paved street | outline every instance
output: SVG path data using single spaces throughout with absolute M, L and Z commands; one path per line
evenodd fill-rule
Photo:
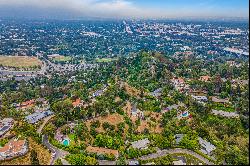
M 209 160 L 198 154 L 192 151 L 187 149 L 175 148 L 176 149 L 171 149 L 159 150 L 155 153 L 140 157 L 141 160 L 146 160 L 162 157 L 168 154 L 171 154 L 182 153 L 191 155 L 197 158 L 208 165 L 213 165 L 215 164 L 209 161 Z
M 38 128 L 37 133 L 41 134 L 43 128 L 49 120 L 53 117 L 55 116 L 53 115 L 46 117 L 44 120 L 43 124 Z
M 63 150 L 57 148 L 50 144 L 48 140 L 48 136 L 47 135 L 43 135 L 42 138 L 43 138 L 42 141 L 45 146 L 52 152 L 52 156 L 51 160 L 50 165 L 53 165 L 55 161 L 59 158 L 64 158 L 68 153 L 69 155 L 69 153 Z

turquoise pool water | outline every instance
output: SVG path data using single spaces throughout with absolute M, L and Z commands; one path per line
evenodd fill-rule
M 68 146 L 69 144 L 69 140 L 65 139 L 63 142 L 63 145 Z
M 183 113 L 182 116 L 183 117 L 187 117 L 189 115 L 187 111 Z

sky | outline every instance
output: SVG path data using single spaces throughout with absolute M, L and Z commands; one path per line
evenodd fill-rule
M 221 18 L 238 17 L 249 18 L 249 0 L 0 0 L 0 17 L 14 17 L 18 18 L 22 17 L 27 18 L 41 18 L 64 19 L 78 19 L 91 17 L 106 18 L 142 18 L 146 19 L 148 18 L 152 19 L 185 18 Z

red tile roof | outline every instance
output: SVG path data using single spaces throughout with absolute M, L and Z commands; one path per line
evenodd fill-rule
M 9 151 L 8 153 L 16 153 L 20 151 L 21 151 L 21 150 L 23 147 L 26 141 L 25 140 L 21 140 L 15 141 L 13 140 L 11 141 L 4 146 L 5 147 L 0 148 L 0 152 L 3 153 Z
M 212 78 L 209 76 L 201 76 L 200 79 L 201 81 L 205 81 L 206 82 L 210 80 Z
M 75 99 L 77 100 L 73 102 L 72 105 L 75 107 L 79 106 L 81 103 L 81 99 L 77 98 L 79 99 Z
M 26 101 L 21 103 L 21 108 L 32 107 L 34 105 L 35 101 L 33 98 L 32 100 Z

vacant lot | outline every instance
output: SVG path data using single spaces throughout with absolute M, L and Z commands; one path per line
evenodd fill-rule
M 125 90 L 130 96 L 139 97 L 140 93 L 140 91 L 135 88 L 131 86 L 127 83 L 125 83 L 127 82 L 123 83 Z
M 100 117 L 92 119 L 93 120 L 88 120 L 86 123 L 86 124 L 89 130 L 90 128 L 91 122 L 93 122 L 99 120 L 100 124 L 101 124 L 99 128 L 95 129 L 99 132 L 104 132 L 104 128 L 103 130 L 102 125 L 105 122 L 107 122 L 112 125 L 116 125 L 115 126 L 120 123 L 123 122 L 124 122 L 124 117 L 121 115 L 117 113 L 113 113 L 115 114 L 111 114 L 104 117 Z
M 23 56 L 0 56 L 0 65 L 7 67 L 25 68 L 29 68 L 38 67 L 42 65 L 42 63 L 39 59 L 35 57 Z
M 140 124 L 136 130 L 136 131 L 140 133 L 144 132 L 145 129 L 148 129 L 150 132 L 155 133 L 161 133 L 163 129 L 164 128 L 160 127 L 160 121 L 162 117 L 162 114 L 160 113 L 145 111 L 144 110 L 144 115 L 146 119 L 147 120 L 140 120 Z M 136 120 L 139 118 L 136 116 L 131 116 L 131 112 L 132 106 L 130 102 L 128 100 L 126 104 L 123 108 L 123 110 L 128 116 L 134 124 L 136 124 Z

